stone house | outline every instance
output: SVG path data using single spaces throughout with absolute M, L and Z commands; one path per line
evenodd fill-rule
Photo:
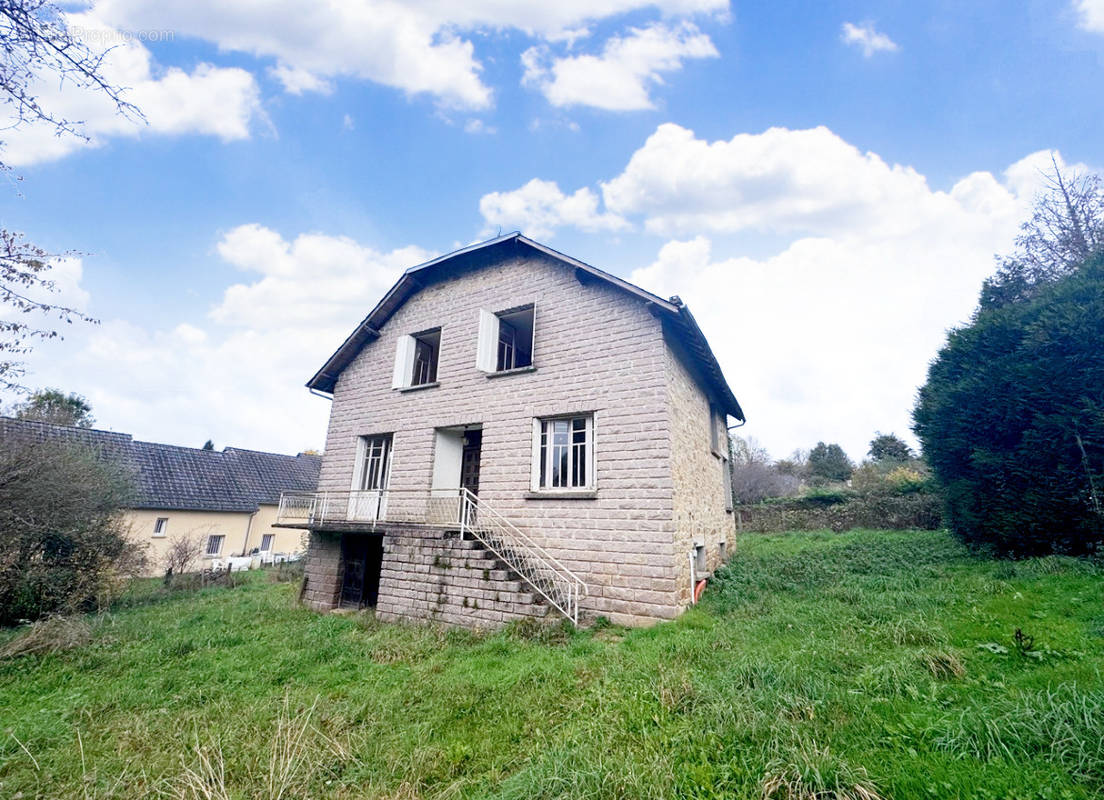
M 0 417 L 0 448 L 19 441 L 64 440 L 94 451 L 99 457 L 120 465 L 133 476 L 135 495 L 124 515 L 132 542 L 146 548 L 149 575 L 163 574 L 171 543 L 182 536 L 192 542 L 199 555 L 197 566 L 226 563 L 227 558 L 252 554 L 262 563 L 302 552 L 302 532 L 274 526 L 280 495 L 283 490 L 313 491 L 317 485 L 321 457 L 304 454 L 293 456 L 228 447 L 217 451 L 134 440 L 129 434 Z
M 618 623 L 641 624 L 675 617 L 693 601 L 695 585 L 723 560 L 734 533 L 728 463 L 728 419 L 743 420 L 743 413 L 694 317 L 678 297 L 666 300 L 516 233 L 459 250 L 407 271 L 307 385 L 333 400 L 318 493 L 285 493 L 277 524 L 311 530 L 303 599 L 315 609 L 373 606 L 381 620 L 436 620 L 474 627 L 492 626 L 527 615 L 605 616 Z

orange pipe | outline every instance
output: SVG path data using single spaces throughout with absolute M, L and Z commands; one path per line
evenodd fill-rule
M 696 604 L 699 600 L 702 593 L 706 585 L 707 581 L 705 578 L 697 583 L 694 593 L 694 603 Z

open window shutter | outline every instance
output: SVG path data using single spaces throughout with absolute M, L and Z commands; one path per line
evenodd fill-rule
M 587 465 L 587 488 L 593 489 L 597 489 L 596 474 L 596 449 L 594 416 L 586 416 L 587 457 L 589 461 Z
M 535 303 L 532 312 L 531 336 L 530 347 L 530 361 L 531 365 L 536 363 L 535 341 L 536 337 L 535 333 L 536 329 L 536 308 Z
M 531 471 L 531 490 L 536 491 L 540 489 L 540 466 L 541 450 L 540 446 L 542 427 L 542 421 L 539 419 L 534 419 L 532 429 L 533 433 L 532 448 Z
M 476 367 L 480 370 L 486 372 L 495 372 L 497 367 L 497 356 L 499 332 L 499 318 L 493 313 L 480 309 L 479 332 Z
M 414 338 L 408 335 L 402 335 L 397 340 L 392 388 L 403 388 L 410 384 L 413 367 L 415 344 Z

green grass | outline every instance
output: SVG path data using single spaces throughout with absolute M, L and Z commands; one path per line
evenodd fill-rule
M 77 651 L 0 662 L 0 797 L 375 798 L 850 798 L 1089 798 L 1104 793 L 1104 573 L 1091 563 L 1056 557 L 1012 563 L 973 558 L 944 533 L 859 531 L 843 534 L 747 535 L 696 607 L 675 622 L 641 630 L 511 630 L 484 635 L 306 612 L 294 605 L 297 586 L 253 576 L 243 586 L 161 597 L 155 592 L 95 621 L 92 642 Z M 1016 627 L 1035 639 L 1032 650 L 1020 654 L 1012 641 Z

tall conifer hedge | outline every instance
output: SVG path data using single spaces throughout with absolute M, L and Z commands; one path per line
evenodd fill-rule
M 931 367 L 913 415 L 915 430 L 935 476 L 945 492 L 947 519 L 954 532 L 970 544 L 991 546 L 1005 555 L 1027 555 L 1053 552 L 1084 553 L 1094 551 L 1104 538 L 1104 255 L 1095 256 L 1073 274 L 1041 289 L 1033 299 L 978 313 L 971 325 L 953 332 Z

